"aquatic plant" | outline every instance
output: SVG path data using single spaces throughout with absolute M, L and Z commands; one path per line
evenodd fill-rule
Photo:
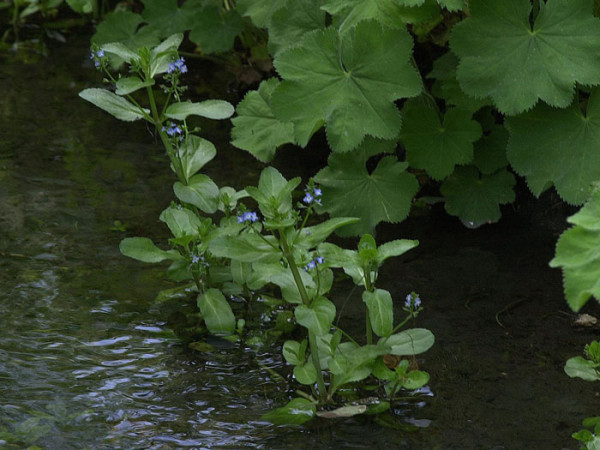
M 189 70 L 177 51 L 183 36 L 176 33 L 152 48 L 141 47 L 134 52 L 118 42 L 92 47 L 91 59 L 112 84 L 116 91 L 94 88 L 83 90 L 79 96 L 123 121 L 145 120 L 154 126 L 165 148 L 172 168 L 178 179 L 173 188 L 177 200 L 159 215 L 172 233 L 169 250 L 160 249 L 149 238 L 125 238 L 119 247 L 124 255 L 146 262 L 173 261 L 167 273 L 174 280 L 186 283 L 185 292 L 197 294 L 197 303 L 207 331 L 234 341 L 244 337 L 245 317 L 236 317 L 226 297 L 234 295 L 255 302 L 269 284 L 279 288 L 285 309 L 291 309 L 296 323 L 305 329 L 306 338 L 283 343 L 283 357 L 292 366 L 295 380 L 309 390 L 285 406 L 263 416 L 274 423 L 301 423 L 319 414 L 316 408 L 344 403 L 337 391 L 369 378 L 379 381 L 381 394 L 388 399 L 344 411 L 344 415 L 384 411 L 401 388 L 415 389 L 429 382 L 428 374 L 417 369 L 409 370 L 408 360 L 385 363 L 383 357 L 413 356 L 429 349 L 435 341 L 429 329 L 399 330 L 422 310 L 419 298 L 410 293 L 410 304 L 405 305 L 406 318 L 394 325 L 394 308 L 391 293 L 375 287 L 379 268 L 386 259 L 402 254 L 418 245 L 414 240 L 395 240 L 377 247 L 374 238 L 365 233 L 356 250 L 346 250 L 325 241 L 336 229 L 358 222 L 358 218 L 336 217 L 313 225 L 314 208 L 322 206 L 322 189 L 311 180 L 304 190 L 302 201 L 293 202 L 301 178 L 287 180 L 273 167 L 263 169 L 257 184 L 238 191 L 231 187 L 219 187 L 200 170 L 217 154 L 213 145 L 198 136 L 188 123 L 190 115 L 222 120 L 233 114 L 233 107 L 224 101 L 211 100 L 195 103 L 183 100 L 184 87 L 180 78 Z M 333 325 L 336 315 L 336 305 L 326 297 L 333 284 L 333 268 L 342 268 L 364 291 L 366 345 Z M 166 99 L 158 106 L 153 88 L 160 80 Z M 129 66 L 128 76 L 115 75 L 112 68 L 122 62 Z M 250 210 L 238 201 L 248 197 L 257 203 L 258 211 Z M 146 92 L 148 109 L 133 94 L 138 91 Z M 223 215 L 217 224 L 210 215 L 218 212 Z

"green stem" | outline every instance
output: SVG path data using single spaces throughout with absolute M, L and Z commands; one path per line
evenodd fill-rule
M 289 246 L 284 232 L 280 231 L 279 234 L 279 238 L 283 255 L 289 266 L 303 302 L 304 306 L 310 306 L 310 301 L 296 264 Z M 308 329 L 309 343 L 312 361 L 317 373 L 317 383 L 319 400 L 325 402 L 327 397 L 327 392 L 321 369 L 316 335 Z
M 366 331 L 367 345 L 371 345 L 373 341 L 373 333 L 371 324 L 370 319 L 370 313 L 367 307 L 366 314 Z M 374 287 L 371 281 L 370 276 L 370 271 L 367 267 L 365 271 L 365 287 L 368 292 L 374 292 Z
M 153 92 L 150 86 L 146 87 L 150 105 L 154 124 L 170 159 L 175 169 L 175 171 L 180 182 L 187 185 L 187 181 L 183 171 L 182 163 L 178 151 L 173 146 L 166 134 L 162 129 L 163 121 L 159 115 Z

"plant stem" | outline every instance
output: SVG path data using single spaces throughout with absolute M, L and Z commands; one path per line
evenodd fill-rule
M 308 307 L 310 305 L 310 301 L 290 248 L 287 242 L 285 232 L 279 231 L 279 240 L 281 245 L 281 249 L 291 271 L 304 305 Z M 308 330 L 309 343 L 311 356 L 312 361 L 317 373 L 317 378 L 318 396 L 320 401 L 325 402 L 327 398 L 327 392 L 321 369 L 316 335 L 312 331 Z
M 163 122 L 159 116 L 153 92 L 150 86 L 146 87 L 150 104 L 153 120 L 158 133 L 175 169 L 176 174 L 180 182 L 187 185 L 187 181 L 183 171 L 182 164 L 177 150 L 173 148 L 172 144 L 169 140 L 166 134 L 162 130 L 162 124 Z
M 367 345 L 371 345 L 373 341 L 373 333 L 370 318 L 370 314 L 368 308 L 366 310 L 366 333 Z M 374 292 L 374 287 L 372 284 L 370 277 L 370 271 L 368 267 L 365 270 L 365 289 L 369 292 Z

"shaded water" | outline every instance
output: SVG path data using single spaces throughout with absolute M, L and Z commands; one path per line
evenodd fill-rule
M 578 448 L 570 436 L 584 417 L 597 414 L 595 385 L 567 378 L 562 369 L 566 358 L 580 353 L 584 344 L 596 337 L 595 331 L 574 331 L 561 294 L 560 273 L 547 268 L 559 226 L 532 225 L 519 212 L 498 225 L 467 231 L 454 220 L 436 215 L 381 230 L 389 237 L 420 238 L 421 246 L 401 260 L 387 264 L 378 284 L 390 290 L 399 303 L 411 289 L 420 293 L 426 307 L 417 325 L 430 328 L 437 336 L 436 346 L 419 361 L 432 376 L 428 392 L 397 410 L 400 421 L 418 426 L 412 433 L 382 427 L 363 417 L 316 423 L 300 428 L 273 427 L 258 420 L 261 414 L 286 402 L 287 392 L 259 366 L 282 368 L 279 353 L 234 349 L 202 354 L 185 349 L 167 328 L 165 314 L 152 303 L 158 290 L 171 286 L 163 277 L 163 269 L 122 258 L 117 245 L 123 236 L 148 236 L 159 242 L 167 233 L 156 217 L 172 198 L 172 178 L 161 150 L 142 124 L 123 124 L 77 98 L 77 93 L 97 79 L 87 60 L 85 39 L 50 49 L 50 57 L 32 65 L 5 58 L 0 66 L 0 381 L 0 444 L 18 448 L 33 444 L 52 449 L 85 448 L 309 448 Z M 221 144 L 218 160 L 210 164 L 211 177 L 239 188 L 255 178 L 260 168 L 245 154 Z M 362 326 L 360 299 L 341 286 L 335 293 L 347 327 Z M 206 131 L 218 135 L 219 126 Z

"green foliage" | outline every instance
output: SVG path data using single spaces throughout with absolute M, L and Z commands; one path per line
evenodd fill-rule
M 586 111 L 582 112 L 578 102 L 573 102 L 567 109 L 557 109 L 541 104 L 531 111 L 507 120 L 507 125 L 511 134 L 508 149 L 508 157 L 511 164 L 519 174 L 526 177 L 529 187 L 535 195 L 539 195 L 552 182 L 560 196 L 566 201 L 573 204 L 582 204 L 589 195 L 592 182 L 600 179 L 600 154 L 597 150 L 600 127 L 600 89 L 594 89 L 588 99 Z
M 449 109 L 444 116 L 442 122 L 435 109 L 424 106 L 409 103 L 404 109 L 404 127 L 401 134 L 401 138 L 407 150 L 407 160 L 412 167 L 425 169 L 433 179 L 440 180 L 451 174 L 456 164 L 464 164 L 470 162 L 473 158 L 473 143 L 481 137 L 481 126 L 475 121 L 471 119 L 471 113 L 465 110 L 455 109 Z
M 557 243 L 555 256 L 550 263 L 550 267 L 560 267 L 563 271 L 563 275 L 565 296 L 570 307 L 575 311 L 579 311 L 587 302 L 591 296 L 600 299 L 600 230 L 598 216 L 600 205 L 600 190 L 596 190 L 582 209 L 576 214 L 566 219 L 575 226 L 561 234 Z
M 372 173 L 368 173 L 366 165 L 370 158 L 380 153 L 389 151 L 391 142 L 379 141 L 368 139 L 355 151 L 348 154 L 332 154 L 329 158 L 329 164 L 315 176 L 315 181 L 322 185 L 326 200 L 322 209 L 334 216 L 353 216 L 362 218 L 357 224 L 345 227 L 339 233 L 343 235 L 355 235 L 373 231 L 376 224 L 384 220 L 390 222 L 398 222 L 406 218 L 410 209 L 411 202 L 418 189 L 418 184 L 414 176 L 406 171 L 408 163 L 398 162 L 395 156 L 387 156 L 381 159 Z
M 93 88 L 83 90 L 79 94 L 80 97 L 86 100 L 120 120 L 127 121 L 132 121 L 147 118 L 150 112 L 148 109 L 144 108 L 141 109 L 120 96 L 104 89 Z M 125 91 L 124 96 L 129 92 Z M 120 92 L 124 92 L 122 89 Z
M 215 7 L 207 7 L 199 14 L 195 16 L 189 36 L 191 41 L 197 44 L 201 49 L 203 53 L 219 53 L 228 51 L 233 48 L 235 38 L 243 31 L 243 24 L 241 16 L 234 10 L 225 10 Z
M 220 290 L 212 288 L 198 296 L 197 303 L 207 328 L 211 333 L 229 335 L 234 333 L 236 325 L 235 317 L 228 302 L 223 295 Z
M 423 87 L 415 69 L 408 64 L 412 43 L 407 31 L 386 29 L 374 22 L 364 22 L 357 25 L 355 30 L 342 38 L 332 29 L 312 32 L 306 35 L 299 45 L 280 54 L 274 61 L 277 71 L 284 80 L 273 92 L 272 104 L 275 114 L 280 120 L 293 122 L 295 129 L 295 139 L 299 145 L 305 146 L 312 135 L 324 123 L 326 127 L 328 141 L 332 149 L 339 152 L 350 151 L 357 147 L 367 135 L 385 139 L 395 138 L 400 130 L 401 116 L 394 103 L 397 98 L 417 96 Z
M 539 12 L 532 27 L 530 21 L 532 6 L 530 0 L 480 0 L 471 2 L 470 7 L 471 16 L 454 27 L 450 43 L 453 52 L 458 55 L 461 61 L 457 71 L 457 77 L 463 90 L 468 94 L 478 98 L 490 96 L 500 111 L 510 115 L 519 114 L 531 108 L 540 99 L 552 106 L 564 108 L 572 102 L 575 83 L 594 85 L 600 83 L 600 72 L 597 68 L 597 59 L 600 55 L 600 20 L 592 15 L 592 0 L 549 0 L 545 3 L 539 1 Z
M 319 0 L 305 0 L 301 2 L 288 1 L 286 5 L 273 13 L 269 26 L 269 50 L 274 57 L 284 50 L 295 45 L 308 32 L 325 28 L 326 20 L 326 12 L 319 7 L 322 2 Z
M 499 205 L 513 202 L 515 198 L 513 188 L 516 182 L 514 175 L 506 170 L 501 170 L 490 175 L 481 175 L 477 168 L 470 166 L 457 167 L 454 173 L 444 181 L 441 187 L 441 191 L 446 200 L 445 207 L 448 213 L 458 217 L 465 222 L 476 224 L 497 222 L 501 216 Z
M 303 398 L 295 398 L 289 402 L 285 407 L 278 408 L 263 415 L 262 419 L 266 420 L 276 425 L 300 425 L 312 419 L 316 413 L 316 405 L 315 403 Z

